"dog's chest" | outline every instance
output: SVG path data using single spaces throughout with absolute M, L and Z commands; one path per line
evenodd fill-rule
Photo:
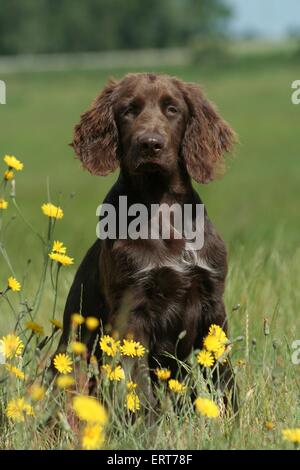
M 157 308 L 159 304 L 165 304 L 165 306 L 176 303 L 181 303 L 186 296 L 193 285 L 201 283 L 203 279 L 207 279 L 213 277 L 214 271 L 207 260 L 202 256 L 200 251 L 195 251 L 187 249 L 184 243 L 170 246 L 160 239 L 154 243 L 142 244 L 135 244 L 126 242 L 117 246 L 118 251 L 122 246 L 122 250 L 115 256 L 116 267 L 115 271 L 118 285 L 123 287 L 126 292 L 131 292 L 131 296 L 135 304 L 140 304 L 143 302 L 148 305 L 148 308 Z
M 118 294 L 113 297 L 119 299 L 115 305 L 113 317 L 113 325 L 121 336 L 136 328 L 136 325 L 144 325 L 143 329 L 150 330 L 157 335 L 164 334 L 171 330 L 177 333 L 188 328 L 186 311 L 190 300 L 195 299 L 201 301 L 202 296 L 206 297 L 210 294 L 206 290 L 210 280 L 214 276 L 213 270 L 199 252 L 184 249 L 176 253 L 172 250 L 165 250 L 166 246 L 152 245 L 151 250 L 142 249 L 133 254 L 132 246 L 126 251 L 124 243 L 121 257 L 116 257 L 116 263 L 120 262 L 119 268 L 115 269 Z M 200 308 L 195 309 L 200 312 Z

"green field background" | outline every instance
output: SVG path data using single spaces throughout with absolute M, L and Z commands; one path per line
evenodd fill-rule
M 280 58 L 267 61 L 252 61 L 221 67 L 204 67 L 200 66 L 157 68 L 151 70 L 172 74 L 184 80 L 200 83 L 208 97 L 216 103 L 222 115 L 233 127 L 240 138 L 234 155 L 228 158 L 226 175 L 208 186 L 196 186 L 205 203 L 211 217 L 228 246 L 230 267 L 226 300 L 229 311 L 234 303 L 251 304 L 249 282 L 257 282 L 251 311 L 254 330 L 265 314 L 272 317 L 279 301 L 283 310 L 289 305 L 289 323 L 282 317 L 283 328 L 299 325 L 299 293 L 297 276 L 288 274 L 299 262 L 300 141 L 299 136 L 300 107 L 291 103 L 291 82 L 300 77 L 300 63 Z M 50 188 L 51 202 L 60 204 L 66 215 L 57 224 L 56 238 L 67 244 L 69 254 L 75 258 L 75 266 L 63 269 L 60 281 L 58 317 L 61 315 L 65 297 L 75 271 L 87 249 L 95 239 L 96 209 L 117 177 L 116 173 L 107 177 L 96 177 L 83 170 L 68 144 L 72 139 L 73 128 L 82 113 L 103 87 L 109 76 L 119 78 L 131 70 L 55 72 L 6 74 L 4 78 L 7 86 L 7 104 L 0 107 L 0 155 L 13 154 L 24 163 L 24 170 L 16 175 L 17 200 L 24 216 L 40 233 L 46 233 L 47 221 L 39 208 L 47 199 L 47 180 Z M 41 271 L 42 259 L 39 242 L 14 211 L 11 203 L 4 215 L 4 223 L 10 222 L 5 234 L 4 242 L 17 278 L 22 280 L 27 268 L 28 259 L 32 260 L 24 286 L 24 295 L 29 298 Z M 0 304 L 0 334 L 5 333 L 11 324 L 6 304 Z M 4 286 L 10 271 L 2 258 L 0 264 L 0 281 Z M 244 329 L 244 317 L 240 315 L 231 321 L 237 334 Z M 39 317 L 50 317 L 50 293 L 45 299 Z M 271 284 L 260 304 L 257 304 L 260 294 L 265 288 L 264 281 Z M 5 165 L 0 162 L 0 169 L 4 171 Z
M 299 427 L 300 417 L 299 405 L 300 367 L 292 361 L 293 341 L 300 338 L 300 257 L 299 236 L 300 166 L 300 107 L 291 103 L 292 82 L 300 78 L 300 61 L 280 51 L 276 54 L 248 56 L 221 66 L 155 67 L 150 70 L 173 74 L 184 80 L 200 83 L 208 97 L 217 104 L 221 114 L 237 132 L 239 139 L 234 155 L 227 156 L 227 173 L 220 179 L 207 186 L 196 185 L 210 216 L 228 246 L 229 268 L 225 293 L 225 302 L 229 320 L 229 336 L 233 343 L 231 358 L 240 392 L 241 404 L 237 426 L 222 419 L 210 428 L 204 420 L 200 427 L 196 417 L 183 414 L 182 418 L 169 411 L 163 412 L 161 424 L 152 431 L 140 416 L 133 425 L 123 424 L 119 429 L 113 428 L 107 445 L 112 449 L 273 449 L 294 447 L 282 440 L 281 429 Z M 21 293 L 10 292 L 0 298 L 0 336 L 12 332 L 19 312 L 31 306 L 41 278 L 44 263 L 41 242 L 23 221 L 22 216 L 31 223 L 35 231 L 46 235 L 48 221 L 41 211 L 41 205 L 48 200 L 48 187 L 52 202 L 63 207 L 65 217 L 57 222 L 55 238 L 65 242 L 69 255 L 75 258 L 74 266 L 60 268 L 56 317 L 61 319 L 66 296 L 79 263 L 96 236 L 96 209 L 117 177 L 117 173 L 106 177 L 95 177 L 84 171 L 68 145 L 72 139 L 73 128 L 82 113 L 103 87 L 110 75 L 120 78 L 131 69 L 96 71 L 71 70 L 62 72 L 8 73 L 3 76 L 7 87 L 7 105 L 0 105 L 0 173 L 6 169 L 1 156 L 12 153 L 24 163 L 24 169 L 16 174 L 16 194 L 22 217 L 16 212 L 8 191 L 6 195 L 10 207 L 3 212 L 4 232 L 1 239 L 1 252 L 7 253 L 11 268 L 0 252 L 0 291 L 5 289 L 8 276 L 13 273 L 22 284 Z M 48 428 L 36 432 L 36 442 L 25 441 L 23 429 L 16 435 L 16 442 L 7 444 L 5 427 L 1 434 L 0 447 L 33 448 L 68 448 L 68 436 L 63 432 L 59 441 L 51 440 Z M 42 302 L 35 318 L 49 335 L 54 302 L 54 291 L 48 274 Z M 21 321 L 20 336 L 25 338 L 28 315 Z M 2 387 L 4 398 L 7 387 Z

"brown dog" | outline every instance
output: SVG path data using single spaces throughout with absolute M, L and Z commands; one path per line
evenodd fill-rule
M 191 178 L 200 183 L 207 183 L 213 180 L 217 169 L 223 161 L 223 154 L 231 149 L 234 139 L 234 133 L 230 127 L 219 115 L 197 85 L 186 83 L 169 76 L 143 73 L 126 75 L 120 82 L 111 81 L 90 107 L 81 117 L 80 123 L 75 127 L 73 146 L 84 167 L 95 175 L 106 175 L 119 167 L 121 173 L 104 201 L 113 205 L 118 213 L 118 196 L 127 196 L 128 204 L 143 203 L 147 208 L 154 204 L 190 204 L 194 207 L 202 201 L 192 187 Z M 201 347 L 210 325 L 214 323 L 228 329 L 223 299 L 224 286 L 227 269 L 225 244 L 217 234 L 205 211 L 204 232 L 204 246 L 192 255 L 186 250 L 185 240 L 165 239 L 148 240 L 116 239 L 97 240 L 87 253 L 77 272 L 67 300 L 64 315 L 64 327 L 58 351 L 65 350 L 69 334 L 71 313 L 81 311 L 84 316 L 92 315 L 98 317 L 104 327 L 108 325 L 122 337 L 130 334 L 147 347 L 146 369 L 153 383 L 155 379 L 154 369 L 159 365 L 170 369 L 174 378 L 178 372 L 177 362 L 166 354 L 176 355 L 183 362 L 194 348 Z M 233 381 L 231 370 L 227 362 L 222 368 L 219 386 L 231 388 Z M 89 336 L 88 346 L 91 351 L 98 332 Z M 101 361 L 101 352 L 98 345 L 95 353 Z

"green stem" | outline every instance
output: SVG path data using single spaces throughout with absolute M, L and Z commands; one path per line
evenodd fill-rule
M 12 200 L 14 205 L 16 209 L 18 214 L 21 218 L 27 227 L 39 238 L 43 245 L 43 247 L 45 243 L 43 238 L 33 227 L 24 217 L 14 197 L 12 197 Z
M 34 336 L 34 332 L 32 331 L 25 345 L 22 356 L 24 357 L 25 355 L 25 353 L 29 344 L 31 340 Z
M 53 219 L 49 218 L 48 225 L 47 239 L 46 243 L 43 241 L 45 247 L 44 252 L 44 265 L 41 278 L 39 284 L 36 295 L 34 299 L 33 306 L 37 313 L 38 312 L 41 302 L 45 284 L 46 276 L 48 266 L 49 256 L 48 258 L 48 253 L 50 245 L 51 236 L 52 228 L 52 220 Z
M 55 317 L 56 307 L 57 303 L 58 293 L 58 286 L 59 274 L 61 265 L 59 264 L 58 264 L 56 276 L 55 285 L 55 294 L 53 307 L 52 318 L 53 320 Z M 53 334 L 49 339 L 47 353 L 45 354 L 48 354 L 51 350 L 53 343 L 54 337 L 55 335 Z
M 55 317 L 56 308 L 58 295 L 58 282 L 60 269 L 61 265 L 59 264 L 58 264 L 56 276 L 55 283 L 55 294 L 53 308 L 52 319 L 56 318 Z

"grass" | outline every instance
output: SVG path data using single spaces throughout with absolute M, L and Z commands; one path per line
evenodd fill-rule
M 300 75 L 300 64 L 284 58 L 274 60 L 232 64 L 223 68 L 209 67 L 170 68 L 162 71 L 176 75 L 185 80 L 201 82 L 208 96 L 217 103 L 222 115 L 235 127 L 240 139 L 235 158 L 230 159 L 226 176 L 206 187 L 197 187 L 213 220 L 229 247 L 229 270 L 225 298 L 232 340 L 242 336 L 243 340 L 234 342 L 232 358 L 241 392 L 242 404 L 238 422 L 226 417 L 211 421 L 195 414 L 188 400 L 184 399 L 179 413 L 170 406 L 164 409 L 154 427 L 148 426 L 142 410 L 135 422 L 128 420 L 121 403 L 113 414 L 106 432 L 106 446 L 113 449 L 158 448 L 174 449 L 215 448 L 288 448 L 293 446 L 282 439 L 281 429 L 300 427 L 299 394 L 300 379 L 298 367 L 291 362 L 292 344 L 300 335 L 299 305 L 300 295 L 300 265 L 298 200 L 300 195 L 300 175 L 298 127 L 300 108 L 291 104 L 291 84 Z M 26 165 L 16 178 L 16 199 L 22 214 L 46 240 L 43 250 L 40 241 L 25 224 L 9 198 L 9 209 L 2 214 L 5 233 L 1 235 L 1 247 L 5 247 L 15 275 L 23 284 L 21 295 L 10 292 L 0 299 L 0 337 L 12 331 L 15 323 L 14 313 L 19 314 L 21 301 L 31 305 L 40 279 L 47 249 L 48 221 L 39 208 L 47 199 L 47 180 L 50 188 L 52 202 L 61 204 L 65 212 L 64 218 L 55 225 L 55 237 L 64 241 L 75 260 L 75 267 L 63 267 L 60 272 L 57 294 L 56 315 L 60 318 L 68 289 L 77 266 L 88 247 L 95 239 L 96 209 L 116 177 L 96 178 L 82 171 L 67 144 L 72 138 L 72 129 L 79 116 L 102 87 L 111 72 L 72 72 L 5 75 L 8 105 L 0 106 L 1 137 L 0 154 L 15 154 Z M 27 388 L 10 379 L 10 387 L 1 385 L 0 400 L 3 411 L 0 444 L 1 448 L 73 448 L 78 446 L 79 428 L 75 426 L 68 410 L 69 395 L 62 393 L 53 402 L 53 394 L 47 394 L 44 403 L 34 403 L 33 407 L 60 410 L 54 430 L 45 426 L 45 416 L 26 421 L 26 434 L 23 424 L 9 424 L 4 415 L 6 399 L 17 392 L 27 394 Z M 51 331 L 48 320 L 53 313 L 55 292 L 48 272 L 43 297 L 36 318 L 44 327 L 47 334 Z M 0 263 L 0 290 L 4 289 L 11 271 L 2 256 Z M 27 354 L 35 355 L 34 336 Z M 119 69 L 112 74 L 120 78 L 126 71 Z M 267 335 L 263 325 L 266 317 L 270 330 Z M 31 368 L 33 378 L 40 358 Z M 120 385 L 118 395 L 124 398 L 124 388 Z M 274 430 L 267 429 L 266 422 L 273 422 Z M 25 342 L 29 333 L 19 332 Z M 7 373 L 1 365 L 0 372 L 5 379 Z M 81 394 L 83 389 L 78 384 L 77 391 Z M 82 363 L 82 374 L 87 374 Z

